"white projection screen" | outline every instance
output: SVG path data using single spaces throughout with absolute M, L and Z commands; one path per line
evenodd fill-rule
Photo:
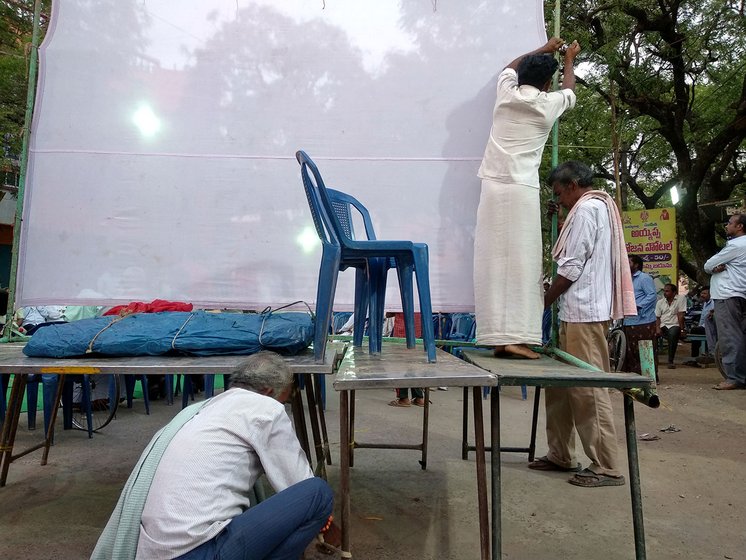
M 353 194 L 370 209 L 379 238 L 408 239 L 429 244 L 431 293 L 435 312 L 473 310 L 472 263 L 473 234 L 480 184 L 476 175 L 491 124 L 497 74 L 512 59 L 546 41 L 541 1 L 517 0 L 61 0 L 54 3 L 49 30 L 41 49 L 40 77 L 33 124 L 20 253 L 18 304 L 110 305 L 158 298 L 190 302 L 198 306 L 256 309 L 302 300 L 314 305 L 320 252 L 294 154 L 302 148 L 316 161 L 328 186 Z M 354 271 L 340 276 L 335 310 L 352 309 Z M 400 308 L 395 272 L 389 275 L 388 310 Z

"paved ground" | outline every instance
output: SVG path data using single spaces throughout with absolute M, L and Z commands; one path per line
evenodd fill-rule
M 639 441 L 648 559 L 746 559 L 746 391 L 717 392 L 710 387 L 721 379 L 716 368 L 661 370 L 660 394 L 663 404 L 657 411 L 636 405 L 638 436 L 647 433 L 661 437 L 657 441 Z M 461 391 L 432 392 L 429 463 L 426 472 L 419 469 L 417 451 L 357 450 L 352 480 L 353 553 L 359 559 L 479 559 L 474 454 L 468 462 L 460 459 Z M 89 441 L 83 432 L 59 432 L 48 466 L 39 466 L 39 451 L 13 463 L 7 487 L 0 489 L 0 559 L 87 559 L 114 505 L 125 478 L 152 434 L 177 411 L 161 401 L 152 403 L 152 416 L 145 416 L 142 401 L 131 410 L 123 409 L 114 422 Z M 629 487 L 594 489 L 577 488 L 565 482 L 566 474 L 528 471 L 525 455 L 503 454 L 503 550 L 505 559 L 634 559 L 629 493 Z M 397 409 L 386 406 L 393 394 L 387 391 L 357 392 L 357 440 L 412 442 L 418 440 L 422 409 Z M 531 401 L 521 401 L 520 388 L 507 388 L 502 395 L 503 445 L 523 445 L 528 441 Z M 329 483 L 338 487 L 339 438 L 336 395 L 331 390 L 327 413 L 335 465 L 329 468 Z M 613 394 L 620 444 L 623 448 L 622 396 Z M 546 451 L 541 412 L 538 453 Z M 38 436 L 21 429 L 18 440 L 21 445 Z M 327 558 L 309 549 L 307 559 Z M 658 431 L 672 425 L 681 431 L 667 433 Z

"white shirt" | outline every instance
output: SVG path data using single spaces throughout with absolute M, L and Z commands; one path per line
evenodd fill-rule
M 250 506 L 249 493 L 259 475 L 265 473 L 273 489 L 278 492 L 313 475 L 283 405 L 274 399 L 240 388 L 233 388 L 215 397 L 178 431 L 166 450 L 159 464 L 143 510 L 136 558 L 144 560 L 169 559 L 182 555 L 216 536 L 234 518 Z
M 49 306 L 37 306 L 25 307 L 21 310 L 23 318 L 22 325 L 23 327 L 34 326 L 47 322 L 61 321 L 65 320 L 64 315 L 66 307 L 62 306 L 51 305 Z
M 611 320 L 612 296 L 611 232 L 607 208 L 603 201 L 591 198 L 578 203 L 573 221 L 565 226 L 570 228 L 563 251 L 557 260 L 558 274 L 573 282 L 569 289 L 561 296 L 559 306 L 559 317 L 561 321 L 577 323 L 606 321 Z
M 687 308 L 686 301 L 686 297 L 676 294 L 669 305 L 668 301 L 664 297 L 657 301 L 655 312 L 656 318 L 660 319 L 660 327 L 679 327 L 680 325 L 678 317 L 679 312 L 685 313 Z
M 539 177 L 538 172 L 544 147 L 551 129 L 556 120 L 565 110 L 574 107 L 576 99 L 574 92 L 568 89 L 547 93 L 529 85 L 518 86 L 516 70 L 507 68 L 498 76 L 497 87 L 497 98 L 493 113 L 493 124 L 478 175 L 481 179 L 490 179 L 508 183 L 526 185 L 539 188 Z
M 746 235 L 730 238 L 722 250 L 705 262 L 704 267 L 706 272 L 712 275 L 710 285 L 711 299 L 723 300 L 733 297 L 746 298 Z M 712 269 L 722 264 L 726 265 L 725 271 L 713 274 Z

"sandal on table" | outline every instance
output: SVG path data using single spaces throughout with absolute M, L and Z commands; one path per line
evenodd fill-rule
M 594 473 L 591 469 L 586 468 L 568 480 L 569 483 L 578 486 L 590 488 L 612 486 L 622 486 L 625 484 L 625 480 L 624 476 L 615 477 L 608 475 Z
M 546 471 L 573 472 L 580 472 L 582 468 L 580 462 L 574 467 L 564 467 L 549 460 L 547 456 L 543 456 L 529 463 L 528 468 L 533 470 Z

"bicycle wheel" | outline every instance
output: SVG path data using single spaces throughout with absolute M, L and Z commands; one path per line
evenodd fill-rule
M 612 372 L 618 372 L 622 370 L 626 354 L 626 337 L 622 329 L 614 329 L 607 335 L 607 339 L 610 361 L 610 368 Z
M 715 348 L 714 355 L 716 364 L 720 373 L 723 378 L 727 380 L 727 376 L 725 372 L 722 360 L 722 355 L 720 350 L 719 343 L 716 343 Z
M 92 430 L 97 431 L 109 424 L 115 415 L 119 401 L 121 380 L 119 375 L 110 375 L 100 376 L 93 375 L 87 376 L 87 381 L 90 385 Z M 86 381 L 85 377 L 83 380 L 74 382 L 73 393 L 73 400 L 72 423 L 74 428 L 87 431 L 88 427 L 86 415 L 83 404 L 83 385 Z

